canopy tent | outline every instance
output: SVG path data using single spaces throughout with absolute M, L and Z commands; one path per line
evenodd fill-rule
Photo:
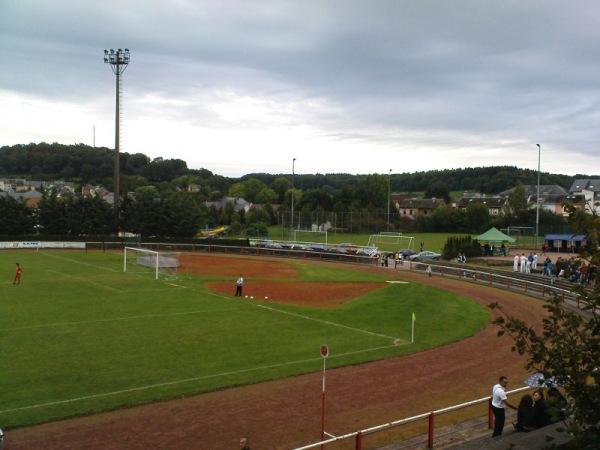
M 515 242 L 515 239 L 503 233 L 494 227 L 482 234 L 475 238 L 480 241 L 495 242 L 509 242 L 511 243 Z

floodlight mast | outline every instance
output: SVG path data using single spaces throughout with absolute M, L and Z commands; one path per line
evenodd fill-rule
M 535 238 L 535 248 L 537 249 L 538 244 L 539 230 L 539 220 L 540 198 L 540 170 L 541 148 L 541 144 L 535 144 L 538 148 L 538 161 L 537 180 L 537 184 L 536 207 L 536 215 Z
M 117 218 L 119 217 L 120 183 L 120 162 L 119 158 L 120 148 L 120 133 L 121 117 L 120 113 L 121 99 L 121 76 L 127 67 L 130 61 L 130 53 L 129 49 L 119 50 L 109 49 L 111 50 L 104 50 L 104 62 L 110 65 L 116 77 L 116 101 L 115 124 L 115 148 L 114 171 L 114 202 L 113 204 L 115 212 Z M 119 226 L 117 219 L 117 230 Z

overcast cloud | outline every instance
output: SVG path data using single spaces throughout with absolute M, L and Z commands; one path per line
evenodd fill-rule
M 598 175 L 600 44 L 600 4 L 591 1 L 517 0 L 501 1 L 267 0 L 129 0 L 94 2 L 75 0 L 0 0 L 0 40 L 3 58 L 0 73 L 0 146 L 38 142 L 81 143 L 114 148 L 115 76 L 103 59 L 103 49 L 130 48 L 132 59 L 123 76 L 122 152 L 185 160 L 190 168 L 205 168 L 219 175 L 235 177 L 254 172 L 291 173 L 294 157 L 296 173 L 395 173 L 501 165 L 508 165 L 537 170 L 539 142 L 542 172 Z

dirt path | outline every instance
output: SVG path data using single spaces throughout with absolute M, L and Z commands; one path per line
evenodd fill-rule
M 197 396 L 9 431 L 6 437 L 5 449 L 87 449 L 198 449 L 221 450 L 237 448 L 240 435 L 250 436 L 253 449 L 289 449 L 319 440 L 320 432 L 322 374 L 316 373 L 282 380 L 210 393 Z M 500 374 L 506 374 L 512 382 L 508 388 L 519 387 L 526 376 L 522 358 L 510 351 L 511 341 L 507 338 L 497 338 L 497 327 L 489 326 L 477 335 L 455 344 L 412 355 L 356 366 L 327 371 L 326 430 L 335 434 L 350 432 L 458 403 L 486 396 Z M 529 322 L 537 322 L 543 313 L 542 302 L 516 293 L 438 277 L 428 278 L 421 273 L 366 267 L 360 270 L 384 271 L 394 277 L 426 283 L 464 295 L 486 305 L 497 300 L 508 310 Z

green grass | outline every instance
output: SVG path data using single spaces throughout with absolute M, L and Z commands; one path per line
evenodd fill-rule
M 416 283 L 391 284 L 333 310 L 319 309 L 237 299 L 207 291 L 202 282 L 216 277 L 182 276 L 171 282 L 154 280 L 150 273 L 123 273 L 121 254 L 66 251 L 14 252 L 2 251 L 0 257 L 5 279 L 0 285 L 0 427 L 9 428 L 131 405 L 140 404 L 316 371 L 323 367 L 319 349 L 325 342 L 329 347 L 328 367 L 337 367 L 412 353 L 463 339 L 482 329 L 490 318 L 487 309 L 465 298 Z M 299 280 L 281 280 L 282 283 L 300 283 L 304 281 L 338 281 L 369 282 L 385 280 L 382 275 L 312 265 L 305 262 L 283 261 L 298 267 Z M 12 286 L 12 272 L 17 259 L 23 266 L 22 285 Z M 411 315 L 416 314 L 415 343 L 411 344 Z

